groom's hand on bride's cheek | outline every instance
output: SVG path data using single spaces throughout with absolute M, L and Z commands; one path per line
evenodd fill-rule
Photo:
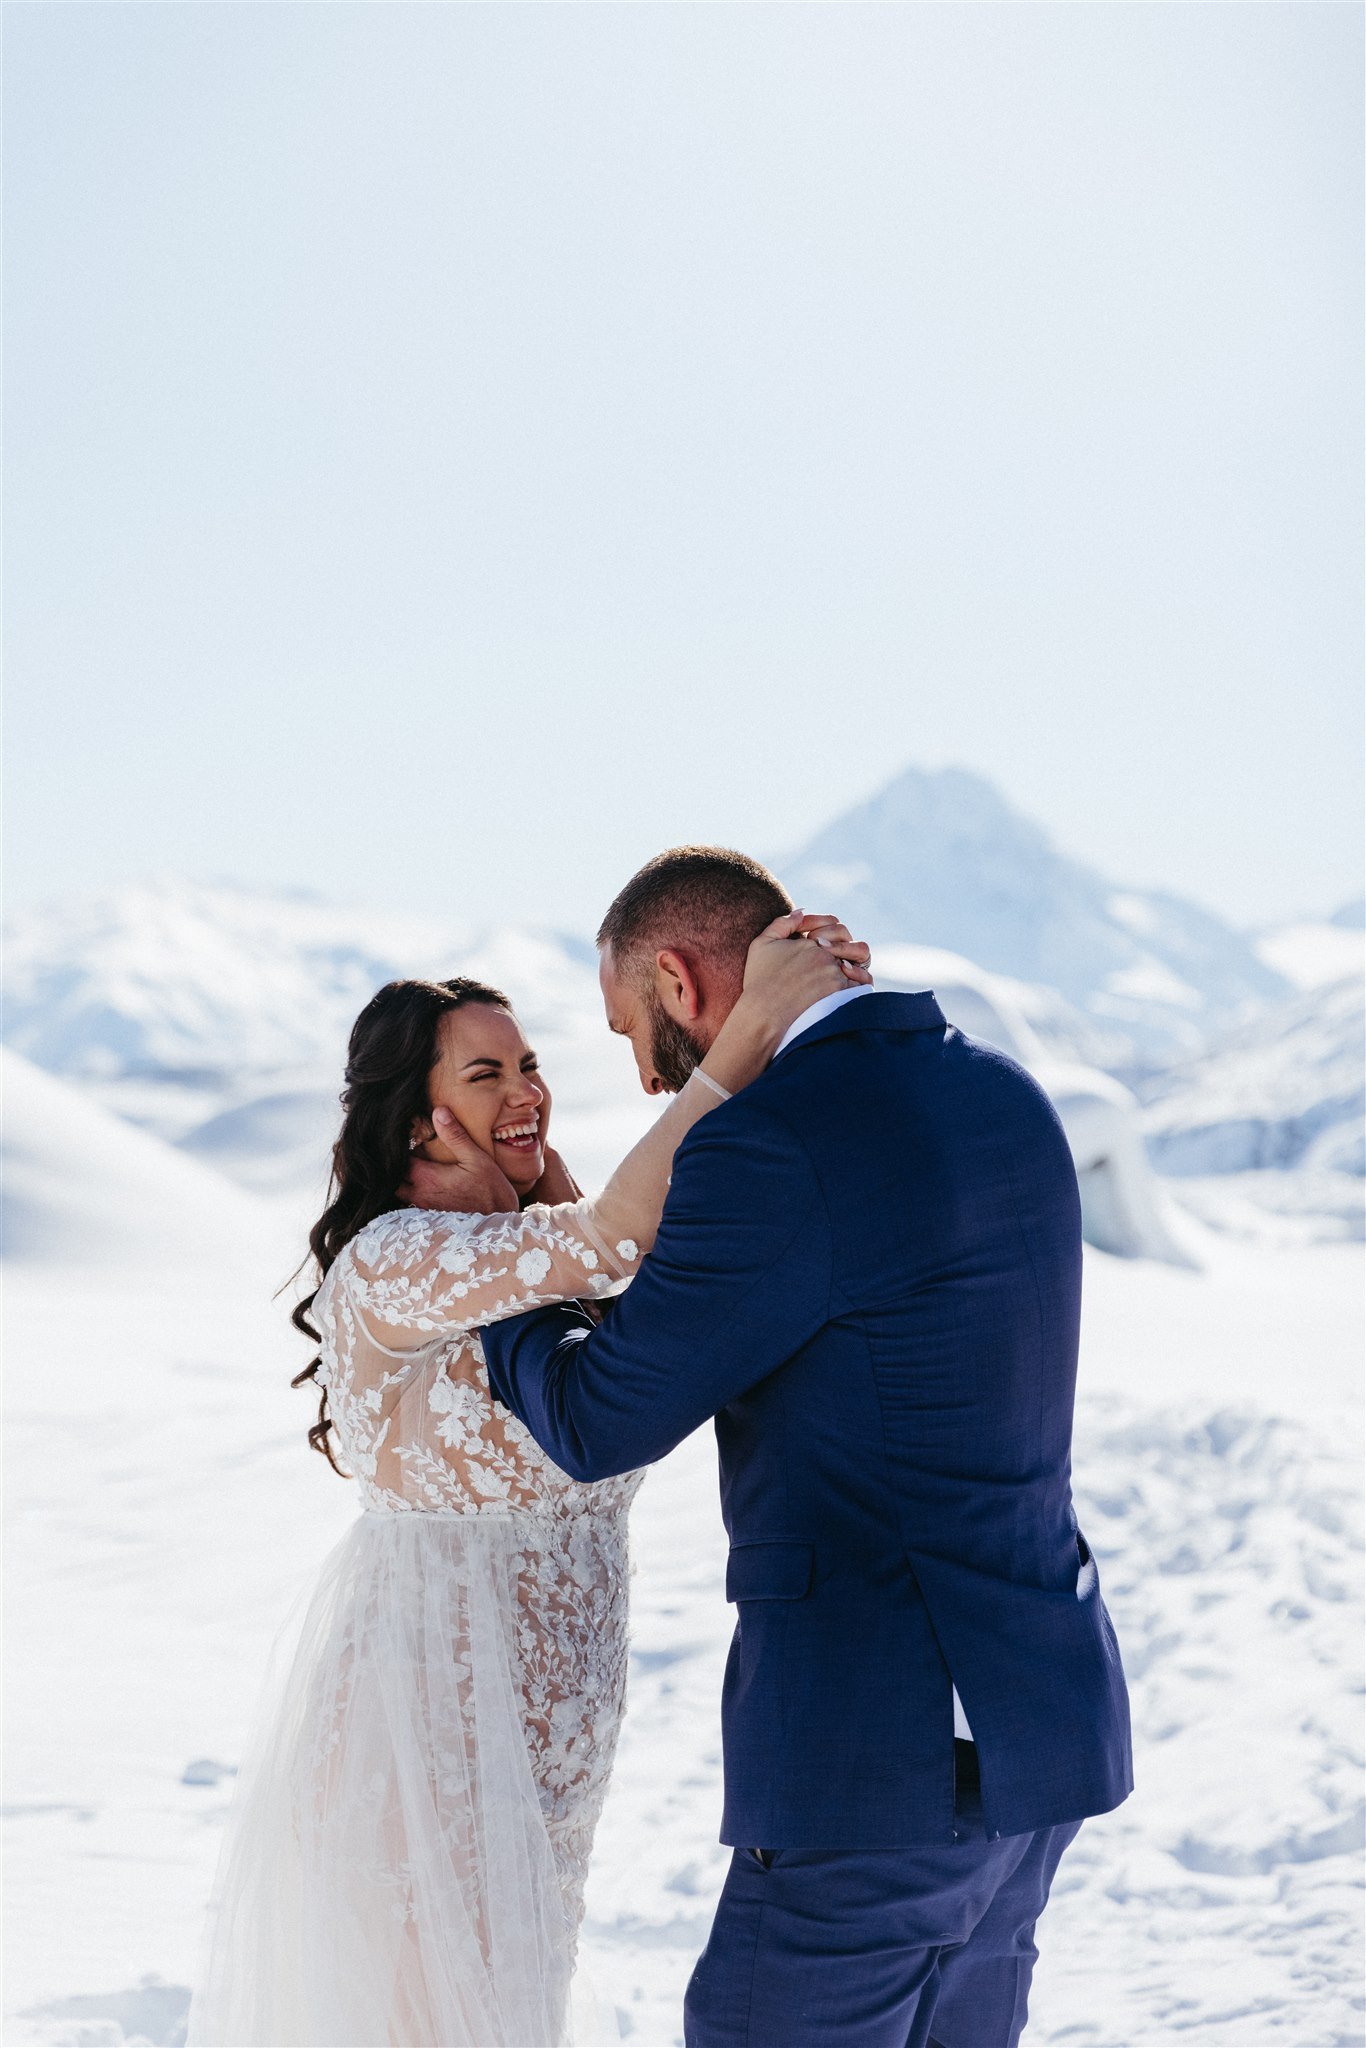
M 407 1177 L 398 1190 L 399 1199 L 408 1206 L 431 1210 L 458 1209 L 468 1205 L 455 1197 L 462 1193 L 466 1185 L 464 1169 L 445 1163 L 413 1158 L 409 1164 Z
M 544 1154 L 544 1166 L 542 1174 L 527 1196 L 528 1204 L 554 1204 L 579 1200 L 582 1192 L 559 1153 L 552 1147 L 546 1146 Z
M 434 1111 L 435 1141 L 453 1156 L 446 1159 L 430 1159 L 415 1150 L 410 1156 L 407 1177 L 398 1190 L 399 1199 L 409 1207 L 450 1212 L 496 1214 L 518 1211 L 519 1196 L 494 1159 L 477 1145 L 450 1111 L 439 1105 Z

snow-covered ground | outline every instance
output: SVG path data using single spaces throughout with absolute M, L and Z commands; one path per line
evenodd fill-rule
M 1253 1169 L 1241 1172 L 1184 1177 L 1167 1185 L 1175 1206 L 1195 1216 L 1215 1230 L 1268 1246 L 1277 1245 L 1361 1241 L 1366 1235 L 1366 1183 L 1360 1174 L 1329 1168 L 1302 1167 L 1294 1170 Z
M 9 1583 L 6 2038 L 13 2043 L 175 2042 L 232 1779 L 269 1640 L 354 1512 L 351 1491 L 302 1446 L 310 1398 L 287 1383 L 307 1354 L 270 1297 L 295 1262 L 298 1207 L 248 1196 L 149 1135 L 112 1150 L 102 1116 L 44 1092 L 35 1101 L 51 1140 L 41 1159 L 20 1150 L 10 1189 L 19 1211 L 43 1203 L 44 1243 L 22 1233 L 7 1285 Z M 1085 1347 L 1076 1467 L 1081 1522 L 1098 1554 L 1134 1690 L 1140 1790 L 1119 1813 L 1088 1825 L 1064 1866 L 1045 1929 L 1030 2040 L 1099 2047 L 1342 2048 L 1361 2041 L 1361 1268 L 1352 1247 L 1252 1242 L 1193 1220 L 1202 1270 L 1088 1253 Z M 710 1442 L 703 1432 L 650 1476 L 637 1509 L 633 1701 L 590 1891 L 589 1962 L 633 2043 L 677 2042 L 682 1989 L 721 1879 L 717 1701 L 729 1622 Z M 157 1167 L 170 1159 L 176 1173 L 169 1206 Z M 623 1126 L 639 1117 L 620 1074 Z

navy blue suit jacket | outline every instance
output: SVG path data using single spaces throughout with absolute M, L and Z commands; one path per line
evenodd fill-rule
M 842 1006 L 802 1034 L 750 1087 L 706 1115 L 680 1145 L 656 1246 L 596 1331 L 574 1307 L 544 1309 L 482 1332 L 492 1390 L 568 1474 L 590 1481 L 658 1460 L 707 1418 L 715 1417 L 736 1624 L 723 1695 L 726 1843 L 766 1847 L 880 1848 L 953 1839 L 952 1685 L 956 1683 L 978 1746 L 987 1833 L 1017 1834 L 1111 1809 L 1132 1789 L 1128 1704 L 1119 1651 L 1069 1491 L 1082 1238 L 1075 1171 L 1058 1118 L 1041 1087 L 1006 1056 L 948 1026 L 932 994 L 874 993 Z

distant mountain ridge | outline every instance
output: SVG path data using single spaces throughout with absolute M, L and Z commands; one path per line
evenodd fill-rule
M 576 1051 L 571 1072 L 603 1060 L 594 948 L 585 936 L 478 923 L 458 901 L 448 918 L 330 903 L 303 893 L 168 878 L 27 911 L 10 920 L 5 947 L 5 1041 L 38 1065 L 78 1081 L 121 1112 L 179 1141 L 203 1127 L 206 1152 L 247 1141 L 245 1128 L 212 1120 L 269 1096 L 276 1123 L 312 1130 L 313 1111 L 303 1103 L 322 1089 L 335 1101 L 350 1024 L 375 988 L 397 975 L 472 973 L 507 987 L 542 1041 Z M 1360 943 L 1350 905 L 1329 923 L 1244 935 L 1201 908 L 1163 893 L 1118 888 L 1067 854 L 977 775 L 911 768 L 823 829 L 778 871 L 800 902 L 837 909 L 872 942 L 945 950 L 1011 982 L 1052 1053 L 1134 1078 L 1197 1055 L 1209 1039 L 1292 992 L 1293 980 L 1341 967 Z
M 1366 1013 L 1360 976 L 1298 994 L 1228 1032 L 1193 1059 L 1156 1076 L 1149 1085 L 1143 1121 L 1149 1153 L 1161 1173 L 1176 1176 L 1218 1174 L 1305 1166 L 1360 1176 L 1366 1172 Z
M 842 814 L 778 869 L 800 902 L 834 906 L 872 942 L 898 940 L 953 950 L 994 971 L 1055 989 L 1128 1046 L 1130 1059 L 1159 1064 L 1197 1049 L 1211 1028 L 1288 992 L 1286 976 L 1258 954 L 1253 939 L 1194 903 L 1164 892 L 1122 888 L 1058 849 L 1042 829 L 1013 808 L 991 783 L 962 769 L 931 771 L 910 767 L 873 797 Z
M 1366 969 L 1366 906 L 1360 900 L 1345 904 L 1326 918 L 1297 920 L 1258 932 L 1255 941 L 1260 958 L 1298 988 L 1307 989 L 1323 986 L 1355 976 L 1360 981 Z
M 399 975 L 474 974 L 508 990 L 540 1053 L 555 1096 L 554 1131 L 590 1184 L 602 1180 L 659 1108 L 641 1092 L 628 1048 L 605 1029 L 593 947 L 562 933 L 469 928 L 331 905 L 293 894 L 167 881 L 64 906 L 13 926 L 7 946 L 9 1063 L 30 1102 L 48 1103 L 54 1128 L 80 1121 L 74 1106 L 93 1095 L 92 1129 L 110 1130 L 109 1110 L 146 1129 L 129 1133 L 129 1158 L 151 1185 L 158 1138 L 192 1207 L 205 1181 L 186 1177 L 189 1161 L 255 1193 L 321 1203 L 336 1129 L 346 1041 L 354 1017 L 378 985 Z M 890 945 L 882 949 L 884 986 L 937 987 L 951 1020 L 1016 1056 L 1051 1089 L 1077 1162 L 1089 1240 L 1121 1255 L 1185 1260 L 1143 1151 L 1134 1100 L 1121 1085 L 1086 1063 L 1087 1020 L 1056 994 L 984 972 L 950 953 Z M 13 1223 L 16 1246 L 41 1208 L 36 1195 Z M 31 1178 L 37 1189 L 42 1147 L 35 1139 Z M 41 1133 L 42 1115 L 32 1115 L 24 1129 Z
M 1135 1103 L 1115 1077 L 1140 1082 L 1149 1152 L 1160 1169 L 1179 1175 L 1239 1172 L 1252 1163 L 1361 1173 L 1350 1067 L 1361 1058 L 1348 996 L 1324 987 L 1287 1009 L 1249 995 L 1249 984 L 1288 986 L 1225 927 L 1216 927 L 1222 957 L 1187 960 L 1206 915 L 1170 899 L 1109 890 L 974 778 L 952 774 L 894 784 L 883 807 L 862 807 L 780 871 L 807 904 L 836 907 L 876 940 L 886 986 L 940 986 L 952 1021 L 1022 1058 L 1061 1102 L 1091 1206 L 1091 1240 L 1162 1255 Z M 12 920 L 6 935 L 4 1037 L 15 1052 L 243 1187 L 273 1196 L 307 1188 L 315 1199 L 326 1176 L 350 1025 L 376 988 L 399 975 L 474 974 L 508 990 L 554 1078 L 556 1131 L 588 1183 L 603 1179 L 655 1112 L 638 1088 L 628 1048 L 604 1030 L 594 948 L 585 937 L 551 930 L 476 926 L 457 903 L 449 919 L 329 903 L 302 893 L 163 879 L 35 910 Z M 1328 920 L 1259 939 L 1296 946 L 1296 973 L 1316 974 L 1361 935 Z M 978 952 L 884 936 L 914 909 L 925 929 L 936 912 Z M 991 950 L 1056 968 L 1053 984 L 982 965 Z M 1244 1014 L 1206 1034 L 1221 1001 Z M 915 863 L 939 816 L 942 842 Z M 1195 1033 L 1195 1052 L 1162 1059 Z M 1112 962 L 1108 987 L 1086 980 Z M 1188 977 L 1174 994 L 1177 959 Z M 1081 1000 L 1057 989 L 1069 977 Z
M 6 932 L 4 1041 L 40 1067 L 80 1082 L 119 1112 L 176 1140 L 229 1107 L 271 1090 L 339 1088 L 350 1026 L 374 990 L 395 977 L 469 973 L 511 988 L 528 1020 L 554 1033 L 566 1007 L 576 1015 L 598 1002 L 594 950 L 581 939 L 549 932 L 478 929 L 475 924 L 329 904 L 300 894 L 167 879 L 64 903 L 13 918 Z

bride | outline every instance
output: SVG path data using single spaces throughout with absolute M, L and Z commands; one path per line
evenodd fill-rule
M 317 1379 L 322 1404 L 309 1441 L 357 1482 L 362 1513 L 326 1562 L 301 1622 L 277 1648 L 256 1730 L 245 1757 L 215 1885 L 203 1971 L 189 2012 L 189 2048 L 556 2048 L 572 2039 L 569 1996 L 589 1852 L 611 1769 L 626 1688 L 626 1516 L 640 1473 L 582 1485 L 563 1475 L 488 1391 L 478 1327 L 554 1300 L 600 1296 L 634 1272 L 654 1240 L 675 1149 L 693 1122 L 763 1070 L 787 1027 L 813 1002 L 865 974 L 866 953 L 836 921 L 796 915 L 772 923 L 749 950 L 743 995 L 688 1083 L 595 1199 L 584 1199 L 547 1139 L 551 1096 L 506 997 L 477 981 L 392 982 L 367 1004 L 352 1032 L 329 1204 L 309 1237 L 320 1283 L 294 1320 L 321 1348 L 299 1380 Z M 411 1152 L 457 1165 L 469 1196 L 458 1214 L 399 1207 Z

